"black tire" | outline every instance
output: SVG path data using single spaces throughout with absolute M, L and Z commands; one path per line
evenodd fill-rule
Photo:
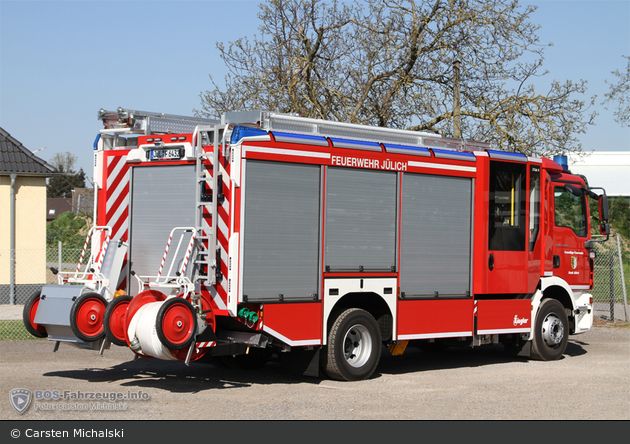
M 328 344 L 322 348 L 321 355 L 323 371 L 332 379 L 351 381 L 367 379 L 372 375 L 378 365 L 380 359 L 382 343 L 380 330 L 376 321 L 372 315 L 366 311 L 356 308 L 352 308 L 342 312 L 335 320 L 328 334 Z
M 103 323 L 105 311 L 108 304 L 103 295 L 93 292 L 83 294 L 77 298 L 72 307 L 70 313 L 70 325 L 72 330 L 76 337 L 86 342 L 93 342 L 102 339 L 105 335 L 105 331 Z
M 39 302 L 41 291 L 35 291 L 29 298 L 25 304 L 23 310 L 23 322 L 25 327 L 30 334 L 35 337 L 40 338 L 46 338 L 48 335 L 44 327 L 34 323 L 34 317 L 36 312 L 37 306 L 33 306 L 40 303 Z
M 535 322 L 531 351 L 531 358 L 537 360 L 546 361 L 557 360 L 564 354 L 568 341 L 569 330 L 568 327 L 568 318 L 564 306 L 558 301 L 554 299 L 544 299 L 539 307 Z
M 105 311 L 104 320 L 104 329 L 107 337 L 111 343 L 120 346 L 127 346 L 126 340 L 116 336 L 112 331 L 113 323 L 119 324 L 119 320 L 114 318 L 112 314 L 115 313 L 115 310 L 122 307 L 119 306 L 122 304 L 129 304 L 133 298 L 127 295 L 114 298 L 107 306 Z M 122 325 L 124 331 L 124 322 Z
M 161 343 L 170 350 L 180 350 L 190 346 L 191 342 L 194 340 L 197 328 L 197 318 L 194 307 L 185 299 L 178 297 L 174 297 L 166 300 L 160 308 L 156 318 L 156 333 Z M 182 326 L 178 327 L 176 322 L 182 322 Z

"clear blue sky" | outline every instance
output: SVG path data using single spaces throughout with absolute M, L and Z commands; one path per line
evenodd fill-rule
M 194 108 L 200 108 L 199 93 L 210 88 L 209 73 L 220 81 L 226 71 L 215 47 L 217 41 L 229 42 L 256 32 L 259 0 L 139 1 L 0 1 L 0 125 L 32 151 L 48 147 L 36 154 L 47 161 L 57 153 L 71 152 L 79 158 L 78 164 L 91 178 L 92 144 L 101 124 L 95 115 L 100 108 L 112 110 L 118 107 L 192 116 Z M 552 42 L 554 46 L 546 49 L 545 68 L 551 72 L 541 81 L 547 85 L 553 80 L 588 80 L 588 96 L 598 95 L 596 124 L 581 138 L 585 150 L 630 150 L 630 129 L 615 123 L 612 113 L 599 105 L 609 88 L 605 81 L 614 81 L 611 70 L 625 70 L 627 60 L 621 57 L 630 54 L 630 2 L 626 0 L 521 0 L 521 4 L 539 6 L 532 20 L 541 25 L 539 36 L 542 43 Z

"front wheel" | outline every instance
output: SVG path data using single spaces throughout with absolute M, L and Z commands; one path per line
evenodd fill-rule
M 379 363 L 382 344 L 380 330 L 376 321 L 370 313 L 358 308 L 352 308 L 342 312 L 335 320 L 328 335 L 328 344 L 322 349 L 322 366 L 325 372 L 330 378 L 349 381 L 367 379 L 372 375 Z
M 558 301 L 554 299 L 544 299 L 539 308 L 534 327 L 534 335 L 532 344 L 531 357 L 537 360 L 546 361 L 557 360 L 564 354 L 568 341 L 568 318 L 563 305 Z

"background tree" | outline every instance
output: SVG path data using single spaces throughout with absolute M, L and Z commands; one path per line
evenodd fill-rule
M 611 103 L 616 103 L 617 106 L 615 112 L 615 121 L 624 126 L 630 126 L 630 56 L 624 56 L 628 61 L 627 67 L 625 72 L 613 71 L 612 74 L 618 78 L 618 82 L 615 84 L 610 84 L 610 91 L 605 95 L 606 99 L 603 104 L 607 105 Z
M 529 20 L 534 7 L 520 7 L 517 0 L 369 0 L 347 4 L 334 1 L 325 3 L 320 0 L 268 0 L 260 6 L 260 35 L 217 46 L 228 69 L 224 87 L 219 85 L 211 77 L 212 89 L 201 94 L 202 109 L 196 114 L 215 117 L 226 111 L 261 109 L 298 113 L 305 116 L 364 124 L 429 131 L 451 137 L 453 124 L 453 62 L 460 61 L 462 137 L 490 142 L 497 146 L 529 154 L 536 152 L 545 155 L 581 151 L 577 135 L 584 132 L 595 115 L 585 116 L 588 106 L 580 97 L 586 92 L 586 81 L 553 81 L 544 93 L 537 91 L 532 81 L 543 74 L 543 48 L 536 34 L 538 27 Z
M 47 246 L 50 248 L 57 248 L 59 240 L 65 248 L 83 248 L 88 231 L 91 225 L 91 218 L 83 215 L 77 215 L 70 211 L 61 214 L 54 220 L 47 224 Z
M 51 164 L 57 169 L 59 174 L 53 176 L 49 179 L 47 187 L 47 197 L 52 198 L 64 197 L 71 198 L 73 188 L 85 188 L 85 174 L 81 167 L 78 173 L 73 169 L 76 162 L 77 157 L 70 153 L 57 153 L 52 159 Z

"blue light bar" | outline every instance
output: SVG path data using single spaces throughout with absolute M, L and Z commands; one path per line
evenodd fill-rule
M 237 125 L 233 127 L 233 132 L 231 138 L 231 143 L 234 144 L 238 143 L 242 138 L 246 137 L 257 136 L 268 135 L 267 131 L 257 128 Z
M 554 155 L 553 160 L 555 162 L 559 164 L 565 172 L 569 172 L 568 163 L 568 157 L 565 155 Z

